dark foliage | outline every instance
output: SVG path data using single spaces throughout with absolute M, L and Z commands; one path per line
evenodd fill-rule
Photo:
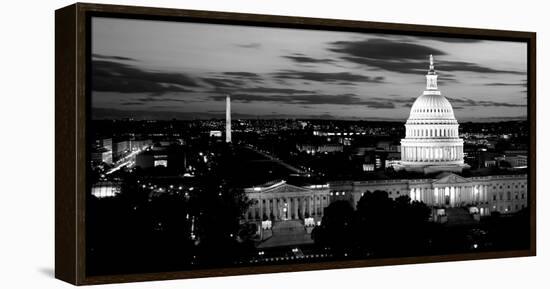
M 409 196 L 403 196 L 394 200 L 388 197 L 387 193 L 382 191 L 366 192 L 357 204 L 355 212 L 348 201 L 338 201 L 333 203 L 325 210 L 322 225 L 314 230 L 313 238 L 318 245 L 328 247 L 336 254 L 341 254 L 389 256 L 404 256 L 425 251 L 429 245 L 429 236 L 430 228 L 433 224 L 429 222 L 431 210 L 423 203 L 415 201 L 411 202 Z
M 230 188 L 216 176 L 217 168 L 211 168 L 210 173 L 202 175 L 200 182 L 201 186 L 196 187 L 191 193 L 166 192 L 161 194 L 152 194 L 150 190 L 141 187 L 132 173 L 121 175 L 122 182 L 121 193 L 115 197 L 98 199 L 90 195 L 87 204 L 87 265 L 89 275 L 99 275 L 180 270 L 205 267 L 235 265 L 242 259 L 250 256 L 254 250 L 252 239 L 255 229 L 240 225 L 239 220 L 250 204 L 243 190 Z

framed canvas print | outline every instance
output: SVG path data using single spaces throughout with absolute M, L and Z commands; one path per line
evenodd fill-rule
M 75 4 L 56 10 L 56 277 L 74 284 L 89 284 L 403 264 L 535 255 L 535 84 L 535 33 L 416 25 L 89 4 Z

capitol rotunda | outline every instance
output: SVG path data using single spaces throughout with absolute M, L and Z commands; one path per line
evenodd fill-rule
M 430 55 L 430 65 L 429 70 L 426 76 L 426 90 L 417 98 L 412 106 L 409 117 L 405 125 L 406 129 L 406 137 L 401 140 L 401 163 L 395 168 L 410 171 L 414 171 L 427 173 L 446 172 L 460 172 L 469 166 L 464 164 L 463 149 L 463 141 L 459 136 L 458 123 L 454 115 L 453 109 L 450 103 L 441 93 L 437 85 L 437 75 L 434 68 L 433 57 L 434 56 Z

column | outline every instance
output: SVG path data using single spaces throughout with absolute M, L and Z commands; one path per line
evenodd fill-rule
M 312 196 L 308 196 L 307 199 L 307 211 L 310 217 L 314 216 L 313 215 L 312 208 Z
M 292 199 L 294 199 L 294 219 L 299 219 L 298 212 L 299 203 L 299 199 L 296 197 Z
M 287 215 L 289 220 L 292 220 L 292 198 L 288 198 L 286 202 L 287 202 Z
M 319 204 L 318 196 L 314 196 L 314 210 L 315 216 L 318 216 L 318 212 Z
M 284 204 L 284 202 L 282 198 L 278 198 L 277 201 L 277 210 L 278 220 L 282 220 L 284 216 L 283 213 L 282 208 Z
M 307 200 L 303 197 L 300 198 L 301 215 L 300 217 L 303 219 L 304 217 L 305 219 L 305 200 Z
M 316 196 L 314 194 L 312 197 L 312 216 L 316 216 L 316 198 L 315 200 Z
M 452 159 L 455 160 L 456 158 L 456 147 L 453 146 L 451 151 Z
M 277 204 L 277 199 L 275 198 L 270 199 L 272 200 L 272 205 L 271 203 L 272 209 L 273 219 L 276 220 L 277 220 L 277 207 L 276 202 Z
M 262 203 L 263 200 L 259 200 L 258 205 L 259 203 L 259 220 L 262 221 L 263 219 L 263 209 L 264 205 Z
M 270 218 L 270 217 L 272 209 L 270 202 L 270 198 L 266 199 L 266 215 L 269 220 Z
M 314 216 L 313 215 L 313 196 L 309 196 L 308 199 L 308 212 L 310 217 Z
M 428 159 L 428 149 L 429 148 L 425 147 L 423 149 L 423 160 L 425 163 Z

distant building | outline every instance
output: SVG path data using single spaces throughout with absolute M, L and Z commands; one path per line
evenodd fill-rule
M 112 152 L 113 146 L 112 138 L 102 138 L 97 140 L 96 141 L 96 146 L 98 147 L 102 147 Z
M 98 182 L 100 183 L 93 184 L 91 188 L 91 194 L 96 197 L 99 198 L 113 197 L 119 194 L 121 190 L 121 188 L 120 183 L 114 182 Z
M 163 149 L 164 150 L 151 150 L 145 151 L 141 153 L 136 156 L 136 167 L 140 167 L 144 169 L 162 166 L 160 167 L 168 167 L 169 160 L 169 156 L 168 151 Z
M 343 150 L 343 145 L 341 144 L 297 144 L 296 146 L 297 150 L 301 152 L 305 152 L 309 154 L 324 153 L 329 153 L 342 152 Z
M 212 137 L 221 138 L 222 136 L 222 132 L 219 130 L 212 130 L 209 132 L 209 136 Z
M 170 174 L 183 173 L 185 172 L 186 160 L 186 153 L 170 147 L 153 147 L 145 150 L 136 155 L 135 160 L 135 166 L 144 169 L 148 169 L 158 167 L 164 167 L 170 169 Z
M 143 139 L 139 140 L 131 140 L 130 143 L 130 150 L 134 151 L 138 150 L 142 150 L 149 146 L 150 146 L 154 143 L 153 142 L 151 139 Z
M 513 168 L 527 168 L 528 162 L 528 157 L 525 155 L 516 155 L 514 156 L 506 156 L 505 159 L 510 165 Z
M 109 150 L 104 147 L 99 147 L 101 148 L 96 148 L 92 150 L 91 155 L 91 161 L 94 163 L 101 163 L 112 164 L 113 162 L 112 155 L 112 151 Z
M 130 141 L 128 140 L 120 140 L 122 141 L 113 142 L 113 148 L 112 152 L 113 154 L 112 158 L 114 162 L 115 162 L 122 158 L 127 154 L 130 152 L 131 148 Z

